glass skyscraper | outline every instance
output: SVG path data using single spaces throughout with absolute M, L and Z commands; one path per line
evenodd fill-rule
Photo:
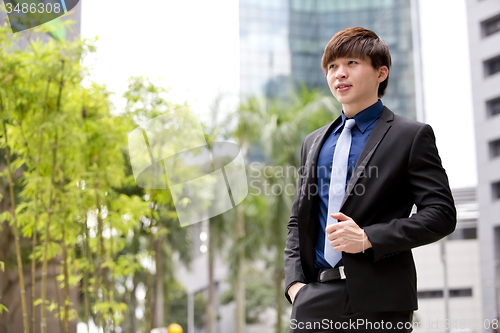
M 276 96 L 281 92 L 285 92 L 291 76 L 291 57 L 289 43 L 289 0 L 240 0 L 240 88 L 242 96 L 262 95 L 267 96 Z
M 387 42 L 392 56 L 392 67 L 390 73 L 389 85 L 383 100 L 384 104 L 396 113 L 416 120 L 416 101 L 412 33 L 411 0 L 240 0 L 240 88 L 242 97 L 257 95 L 270 97 L 275 96 L 282 97 L 286 96 L 291 87 L 298 87 L 302 82 L 308 87 L 329 91 L 321 64 L 321 59 L 326 45 L 335 33 L 349 27 L 360 26 L 374 31 Z

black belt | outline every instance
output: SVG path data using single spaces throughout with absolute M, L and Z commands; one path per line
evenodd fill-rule
M 346 276 L 344 272 L 344 265 L 339 267 L 328 269 L 320 269 L 318 273 L 318 279 L 317 277 L 318 282 L 325 282 L 329 281 L 342 279 L 346 279 Z

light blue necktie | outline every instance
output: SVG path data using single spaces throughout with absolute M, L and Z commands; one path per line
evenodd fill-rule
M 347 119 L 341 134 L 337 142 L 333 157 L 331 178 L 329 192 L 329 197 L 327 221 L 327 226 L 337 222 L 337 220 L 332 218 L 330 215 L 340 211 L 342 201 L 345 193 L 345 189 L 347 174 L 348 160 L 352 137 L 351 134 L 351 130 L 355 125 L 355 119 Z M 333 267 L 342 259 L 342 252 L 335 251 L 330 244 L 330 240 L 326 237 L 329 235 L 325 231 L 325 241 L 324 256 L 326 261 Z

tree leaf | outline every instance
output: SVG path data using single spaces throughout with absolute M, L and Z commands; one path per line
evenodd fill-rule
M 4 305 L 0 303 L 0 314 L 5 311 L 5 312 L 9 312 L 9 310 Z
M 6 221 L 10 222 L 12 217 L 10 211 L 6 211 L 0 214 L 0 223 L 4 223 L 2 222 Z

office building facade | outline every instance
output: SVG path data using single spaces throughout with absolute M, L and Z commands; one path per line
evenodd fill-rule
M 457 212 L 457 223 L 456 230 L 444 239 L 434 243 L 414 249 L 413 253 L 418 275 L 417 290 L 419 308 L 414 314 L 414 332 L 445 332 L 448 325 L 451 332 L 483 332 L 483 328 L 486 322 L 479 321 L 483 314 L 480 254 L 480 243 L 477 237 L 479 210 L 476 188 L 461 188 L 452 190 Z
M 386 105 L 397 113 L 413 119 L 417 119 L 417 110 L 415 74 L 415 65 L 418 55 L 414 48 L 414 31 L 412 31 L 412 20 L 416 21 L 411 0 L 378 0 L 374 1 L 356 0 L 347 1 L 333 0 L 272 0 L 266 1 L 240 0 L 240 88 L 242 97 L 254 96 L 285 97 L 292 87 L 298 88 L 303 82 L 308 88 L 316 88 L 329 92 L 324 72 L 321 67 L 321 59 L 326 45 L 335 33 L 348 27 L 359 26 L 375 31 L 389 46 L 393 63 L 390 74 L 390 83 L 383 100 Z
M 473 100 L 478 174 L 478 193 L 479 211 L 478 238 L 480 243 L 481 281 L 483 290 L 482 299 L 484 314 L 484 320 L 498 319 L 499 313 L 500 263 L 500 1 L 494 0 L 467 0 L 467 7 Z

